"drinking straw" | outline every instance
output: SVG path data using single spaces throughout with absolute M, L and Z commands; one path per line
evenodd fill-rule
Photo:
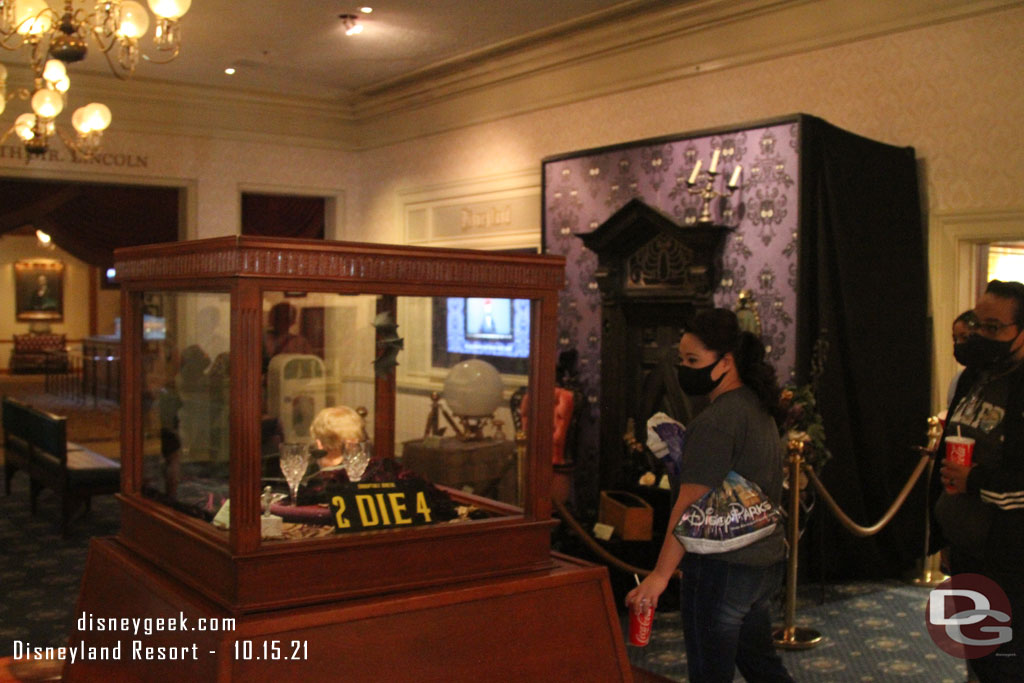
M 639 586 L 641 582 L 637 574 L 635 572 L 634 574 L 634 578 L 637 586 Z
M 962 436 L 961 431 L 961 427 L 958 423 L 957 428 L 957 436 L 960 437 Z

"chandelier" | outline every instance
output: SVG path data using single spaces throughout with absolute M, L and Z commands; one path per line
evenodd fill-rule
M 78 109 L 72 114 L 71 123 L 77 135 L 74 139 L 56 127 L 55 119 L 64 109 L 70 82 L 65 65 L 83 60 L 88 53 L 90 36 L 105 57 L 113 75 L 123 80 L 132 77 L 140 58 L 156 63 L 166 63 L 179 56 L 181 35 L 179 21 L 189 8 L 192 0 L 148 0 L 150 9 L 156 17 L 153 39 L 156 50 L 164 56 L 155 58 L 142 54 L 138 41 L 149 29 L 150 18 L 143 6 L 133 0 L 97 0 L 91 13 L 74 6 L 74 0 L 64 0 L 62 12 L 58 13 L 43 0 L 0 0 L 0 47 L 12 51 L 28 48 L 34 80 L 32 89 L 22 88 L 7 92 L 6 81 L 7 69 L 0 63 L 0 115 L 4 112 L 7 102 L 17 98 L 30 101 L 32 112 L 21 114 L 0 138 L 0 144 L 13 133 L 21 139 L 29 156 L 46 154 L 51 138 L 56 135 L 76 154 L 88 158 L 98 151 L 103 132 L 110 124 L 111 112 L 104 104 L 94 102 Z

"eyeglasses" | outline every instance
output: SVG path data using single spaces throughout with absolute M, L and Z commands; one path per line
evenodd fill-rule
M 965 320 L 966 325 L 971 332 L 980 332 L 987 336 L 996 336 L 1004 329 L 1011 326 L 1020 326 L 1015 322 L 1008 323 L 994 322 L 983 322 L 977 319 L 977 317 L 972 315 Z

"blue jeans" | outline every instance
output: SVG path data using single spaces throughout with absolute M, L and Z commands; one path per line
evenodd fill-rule
M 781 563 L 764 567 L 733 564 L 707 555 L 686 553 L 682 562 L 681 602 L 682 620 L 687 656 L 688 678 L 694 683 L 732 683 L 736 667 L 748 682 L 789 682 L 793 681 L 775 650 L 772 641 L 770 600 L 783 580 L 785 564 Z

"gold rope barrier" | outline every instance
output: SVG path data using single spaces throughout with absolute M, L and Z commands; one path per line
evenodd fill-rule
M 804 471 L 829 508 L 847 530 L 859 537 L 873 536 L 888 524 L 905 501 L 927 465 L 934 460 L 935 449 L 929 443 L 929 448 L 919 448 L 922 456 L 907 482 L 885 514 L 874 525 L 867 527 L 858 525 L 844 513 L 820 481 L 812 468 L 803 462 L 802 453 L 805 443 L 798 441 L 789 441 L 789 515 L 788 524 L 789 554 L 787 566 L 787 589 L 784 622 L 783 626 L 772 633 L 775 647 L 794 650 L 814 647 L 821 639 L 821 634 L 816 631 L 795 626 L 795 622 L 799 544 L 799 472 Z
M 637 574 L 645 577 L 650 574 L 650 570 L 635 567 L 621 560 L 613 555 L 596 542 L 561 502 L 552 497 L 552 503 L 557 513 L 575 534 L 594 552 L 603 560 L 616 568 L 628 573 Z M 677 569 L 673 572 L 674 578 L 681 578 L 681 572 Z
M 833 513 L 847 530 L 859 537 L 867 537 L 877 533 L 888 524 L 903 504 L 930 460 L 932 460 L 933 453 L 922 448 L 922 456 L 909 479 L 892 504 L 882 517 L 873 525 L 866 527 L 856 524 L 849 516 L 844 513 L 815 474 L 812 468 L 804 466 L 804 470 L 813 485 Z

